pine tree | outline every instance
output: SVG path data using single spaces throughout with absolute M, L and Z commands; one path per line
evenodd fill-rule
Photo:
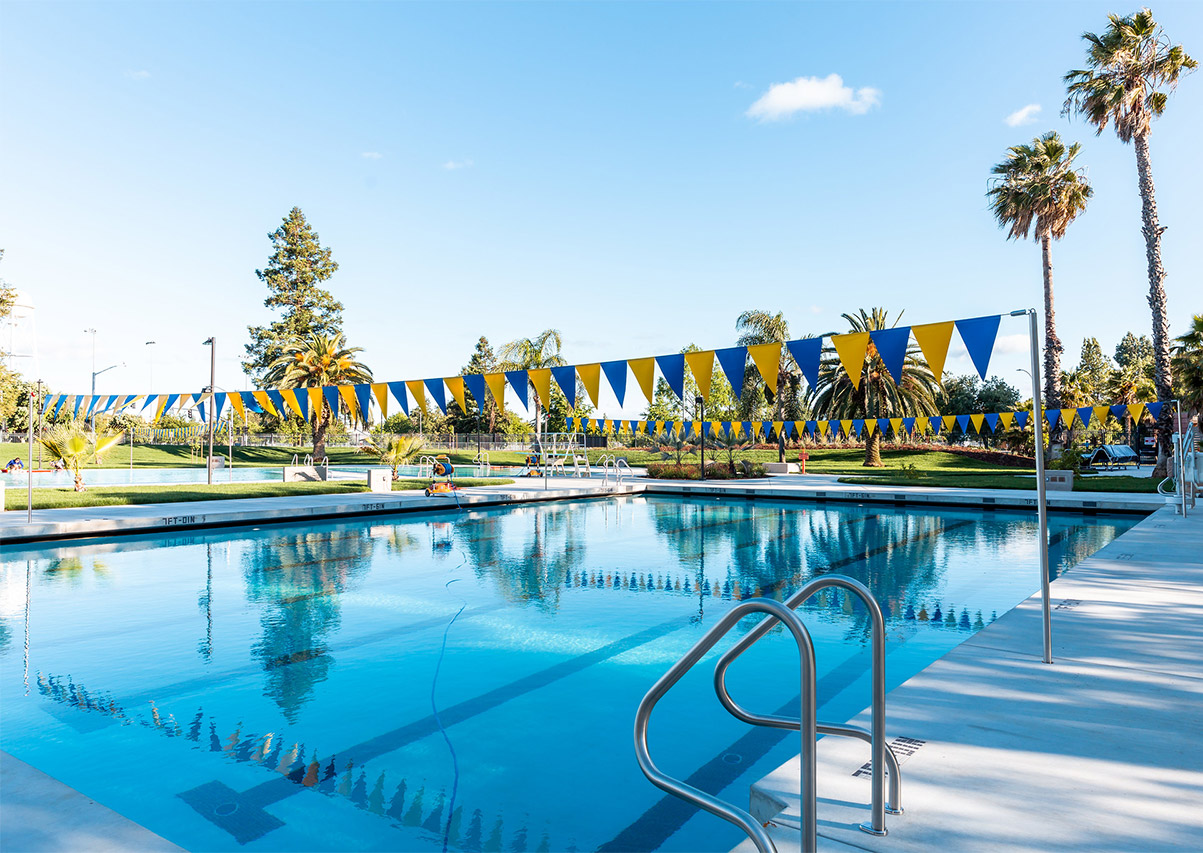
M 1114 369 L 1110 360 L 1103 353 L 1097 339 L 1093 337 L 1087 337 L 1083 341 L 1077 374 L 1080 388 L 1086 397 L 1088 405 L 1098 405 L 1109 402 L 1106 397 Z
M 251 342 L 245 346 L 247 359 L 242 363 L 244 371 L 259 385 L 268 368 L 281 354 L 286 346 L 316 333 L 328 336 L 341 333 L 343 305 L 319 285 L 330 278 L 338 268 L 331 251 L 320 244 L 318 235 L 311 227 L 299 207 L 294 207 L 284 219 L 281 227 L 269 235 L 274 250 L 265 269 L 255 271 L 258 278 L 267 285 L 270 294 L 264 303 L 267 308 L 282 311 L 281 317 L 267 326 L 248 326 Z

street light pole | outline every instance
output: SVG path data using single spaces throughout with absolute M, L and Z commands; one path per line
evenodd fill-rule
M 211 487 L 213 480 L 213 455 L 215 410 L 212 401 L 209 406 L 208 431 L 207 482 Z M 215 393 L 215 360 L 216 340 L 214 335 L 203 342 L 203 344 L 209 346 L 211 351 L 211 379 L 209 389 L 211 395 Z
M 150 375 L 148 388 L 148 392 L 153 391 L 153 378 L 154 358 L 153 354 L 154 350 L 148 350 L 149 354 L 149 363 Z M 156 345 L 156 341 L 145 341 L 145 346 L 151 347 Z
M 96 355 L 96 338 L 97 330 L 94 328 L 89 328 L 84 330 L 84 332 L 92 335 L 92 362 L 91 366 L 92 372 L 92 387 L 91 389 L 93 397 L 95 395 Z

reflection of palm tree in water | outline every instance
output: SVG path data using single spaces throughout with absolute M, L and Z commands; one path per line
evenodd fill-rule
M 370 566 L 374 542 L 364 529 L 290 535 L 259 543 L 246 555 L 244 569 L 249 600 L 263 607 L 260 618 L 263 634 L 252 650 L 268 674 L 265 693 L 277 703 L 287 718 L 294 721 L 301 707 L 310 697 L 314 686 L 325 679 L 332 662 L 324 639 L 340 625 L 340 594 Z
M 493 581 L 499 593 L 508 601 L 533 604 L 539 608 L 553 611 L 558 608 L 565 577 L 578 571 L 585 559 L 584 535 L 585 515 L 570 506 L 533 508 L 528 511 L 532 526 L 519 551 L 507 551 L 504 524 L 522 517 L 517 512 L 507 516 L 487 514 L 472 519 L 469 534 L 462 539 L 477 579 L 488 577 Z

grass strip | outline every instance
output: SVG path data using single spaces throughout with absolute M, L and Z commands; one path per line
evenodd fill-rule
M 360 493 L 367 491 L 365 482 L 333 482 L 267 483 L 242 483 L 206 485 L 114 486 L 89 488 L 83 492 L 76 492 L 71 489 L 40 488 L 33 491 L 34 510 L 51 509 L 156 504 L 161 503 L 280 497 L 311 495 Z M 19 489 L 5 489 L 5 510 L 27 510 L 27 492 Z M 514 484 L 513 480 L 501 478 L 483 479 L 456 479 L 455 484 L 462 487 Z M 430 480 L 406 479 L 394 482 L 393 491 L 422 490 L 430 484 Z
M 946 488 L 1036 490 L 1034 475 L 970 475 L 926 473 L 918 476 L 910 476 L 893 474 L 868 477 L 840 477 L 839 482 L 848 484 L 894 486 L 908 486 Z M 1157 493 L 1157 481 L 1148 477 L 1085 477 L 1077 476 L 1074 483 L 1074 491 L 1083 492 L 1135 493 Z

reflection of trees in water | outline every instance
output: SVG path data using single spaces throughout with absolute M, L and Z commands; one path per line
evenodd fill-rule
M 88 569 L 99 579 L 107 579 L 109 573 L 108 566 L 99 559 L 91 558 L 86 563 L 82 558 L 74 557 L 66 557 L 48 561 L 46 566 L 43 570 L 43 575 L 53 581 L 79 585 Z
M 365 530 L 340 530 L 279 536 L 256 543 L 243 557 L 248 600 L 261 606 L 262 635 L 252 650 L 267 673 L 265 694 L 274 700 L 288 719 L 293 720 L 318 683 L 324 681 L 333 662 L 324 640 L 340 625 L 340 596 L 351 583 L 369 568 L 375 541 Z
M 485 514 L 472 519 L 457 540 L 467 553 L 476 578 L 489 578 L 503 597 L 511 602 L 532 604 L 546 610 L 557 610 L 565 578 L 579 569 L 585 558 L 584 522 L 589 511 L 573 506 L 544 506 L 521 509 L 504 514 Z M 524 528 L 521 544 L 513 549 L 506 545 L 515 539 L 515 525 Z

